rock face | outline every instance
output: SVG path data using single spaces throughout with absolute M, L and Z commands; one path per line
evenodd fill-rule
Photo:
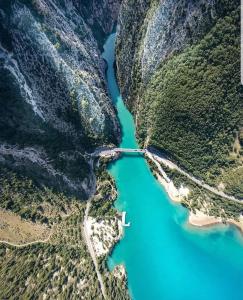
M 153 12 L 152 17 L 148 22 L 146 31 L 143 42 L 143 49 L 141 54 L 142 76 L 143 81 L 148 81 L 150 77 L 162 61 L 163 61 L 174 53 L 179 51 L 199 39 L 202 34 L 204 34 L 207 29 L 206 24 L 210 24 L 215 13 L 214 0 L 204 0 L 196 1 L 192 0 L 186 1 L 161 1 Z
M 80 13 L 84 16 L 92 30 L 94 35 L 99 42 L 103 42 L 105 32 L 107 34 L 111 32 L 117 19 L 121 0 L 99 0 L 81 1 L 75 0 L 76 4 L 79 8 Z
M 140 144 L 154 146 L 165 152 L 190 172 L 210 183 L 217 184 L 223 182 L 227 192 L 243 197 L 243 185 L 233 183 L 230 178 L 236 169 L 243 181 L 242 150 L 242 143 L 240 138 L 243 124 L 243 110 L 239 95 L 240 73 L 233 70 L 240 70 L 240 30 L 239 23 L 240 1 L 201 0 L 197 1 L 191 0 L 148 0 L 132 1 L 124 0 L 122 4 L 118 19 L 117 60 L 117 75 L 123 97 L 136 118 L 137 134 Z
M 120 1 L 103 0 L 100 6 L 100 1 L 52 0 L 15 0 L 13 1 L 1 1 L 0 6 L 0 116 L 0 165 L 13 170 L 33 179 L 38 184 L 56 188 L 61 191 L 80 196 L 87 197 L 94 187 L 94 179 L 90 165 L 85 153 L 93 148 L 104 144 L 115 143 L 119 140 L 119 127 L 114 109 L 107 93 L 104 71 L 105 65 L 101 57 L 100 46 L 107 33 L 111 31 L 117 16 Z
M 162 62 L 189 46 L 198 41 L 209 31 L 219 18 L 223 16 L 229 11 L 238 6 L 237 1 L 229 1 L 201 0 L 197 1 L 191 0 L 176 1 L 172 0 L 140 0 L 135 3 L 133 1 L 125 0 L 122 3 L 118 21 L 117 58 L 118 77 L 120 84 L 122 93 L 128 103 L 136 91 L 139 84 L 148 82 L 155 71 Z

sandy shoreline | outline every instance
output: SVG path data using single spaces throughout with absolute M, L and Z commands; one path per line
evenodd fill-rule
M 157 179 L 160 183 L 165 189 L 167 193 L 171 199 L 172 200 L 177 203 L 181 203 L 181 198 L 178 193 L 178 191 L 175 187 L 172 181 L 168 182 L 158 173 L 156 171 L 155 175 L 156 174 Z
M 157 179 L 160 183 L 165 189 L 169 197 L 173 202 L 177 203 L 181 203 L 183 199 L 187 197 L 190 191 L 188 188 L 181 186 L 179 190 L 175 186 L 172 180 L 170 180 L 160 165 L 153 157 L 150 153 L 146 153 L 147 157 L 153 161 L 157 166 L 158 170 L 155 174 Z M 196 210 L 196 214 L 189 210 L 188 224 L 197 227 L 207 227 L 226 223 L 227 224 L 236 226 L 243 234 L 243 216 L 240 217 L 239 221 L 232 219 L 228 219 L 223 222 L 222 218 L 217 217 L 208 215 L 201 211 Z
M 200 227 L 206 227 L 215 225 L 219 224 L 223 224 L 223 220 L 222 219 L 218 217 L 210 216 L 198 210 L 196 210 L 196 213 L 190 212 L 188 220 L 188 223 L 193 226 Z M 240 217 L 239 221 L 237 221 L 233 219 L 228 219 L 226 220 L 226 224 L 232 225 L 236 226 L 243 234 L 243 217 Z
M 189 225 L 197 227 L 202 227 L 200 228 L 206 227 L 223 224 L 223 220 L 221 218 L 213 216 L 210 216 L 201 211 L 197 210 L 196 209 L 196 214 L 191 211 L 189 212 L 188 223 Z M 181 193 L 177 190 L 172 181 L 169 182 L 164 179 L 158 172 L 155 172 L 156 176 L 161 185 L 164 187 L 167 193 L 172 201 L 177 203 L 181 203 L 186 193 Z M 226 224 L 232 225 L 236 226 L 243 234 L 243 216 L 241 216 L 239 221 L 237 221 L 233 219 L 229 219 L 225 220 Z

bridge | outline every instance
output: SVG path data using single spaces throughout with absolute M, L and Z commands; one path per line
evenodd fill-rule
M 91 154 L 91 156 L 96 156 L 94 157 L 103 156 L 110 156 L 114 155 L 118 153 L 146 153 L 147 150 L 146 149 L 126 148 L 102 148 L 104 147 L 97 149 L 96 151 Z
M 125 152 L 123 153 L 146 153 L 146 149 L 141 149 L 125 148 L 113 148 L 112 150 L 119 153 Z
M 171 169 L 174 169 L 191 180 L 192 181 L 203 188 L 214 194 L 222 197 L 226 199 L 243 204 L 243 198 L 235 198 L 234 196 L 226 194 L 222 191 L 218 190 L 216 187 L 210 186 L 199 179 L 194 177 L 194 176 L 189 174 L 178 166 L 177 164 L 171 161 L 167 158 L 157 151 L 153 149 L 149 149 L 143 148 L 145 149 L 127 148 L 115 148 L 101 147 L 97 149 L 92 153 L 88 155 L 95 157 L 107 157 L 116 155 L 118 153 L 144 153 L 149 158 L 157 165 L 159 172 L 165 179 L 168 183 L 170 180 L 162 169 L 161 164 L 162 164 Z

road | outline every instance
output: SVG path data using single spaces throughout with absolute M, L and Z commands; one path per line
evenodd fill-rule
M 172 169 L 174 169 L 181 173 L 181 174 L 185 176 L 198 185 L 211 192 L 226 199 L 237 202 L 242 204 L 243 203 L 243 199 L 238 199 L 233 196 L 228 195 L 214 187 L 210 186 L 202 181 L 189 174 L 182 169 L 174 163 L 156 152 L 157 153 L 153 153 L 147 150 L 146 153 L 147 156 L 156 163 L 157 162 L 161 163 L 168 167 Z
M 87 225 L 86 225 L 91 204 L 89 200 L 86 205 L 85 216 L 84 215 L 83 228 L 83 233 L 84 239 L 86 243 L 88 250 L 93 261 L 98 279 L 104 299 L 108 299 L 105 286 L 103 280 L 101 273 L 100 273 L 98 264 L 96 256 L 91 240 L 87 229 Z
M 178 165 L 166 158 L 161 154 L 157 151 L 153 151 L 146 149 L 141 149 L 119 148 L 108 148 L 103 147 L 98 149 L 93 153 L 92 152 L 91 156 L 112 156 L 118 153 L 124 152 L 143 153 L 151 159 L 156 163 L 157 162 L 161 163 L 168 167 L 176 170 L 185 176 L 198 185 L 209 191 L 214 194 L 229 200 L 240 203 L 243 203 L 243 199 L 239 199 L 227 194 L 222 191 L 219 190 L 215 187 L 213 187 L 205 183 L 201 180 L 189 174 L 178 166 Z M 165 173 L 160 166 L 159 170 L 162 174 L 164 178 Z M 167 175 L 166 177 L 166 178 L 168 179 Z

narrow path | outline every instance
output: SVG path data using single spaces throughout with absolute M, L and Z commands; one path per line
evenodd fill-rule
M 43 240 L 38 240 L 26 243 L 20 244 L 16 244 L 8 241 L 2 240 L 0 240 L 0 243 L 2 243 L 12 246 L 19 248 L 25 247 L 31 245 L 41 243 L 47 243 L 49 240 L 52 234 L 52 231 L 51 231 L 47 238 Z
M 85 213 L 83 224 L 83 233 L 84 239 L 88 248 L 88 250 L 93 261 L 98 279 L 101 289 L 103 296 L 106 299 L 108 299 L 105 286 L 103 280 L 101 273 L 100 273 L 98 264 L 95 252 L 87 229 L 87 221 L 91 203 L 90 200 L 87 203 Z

